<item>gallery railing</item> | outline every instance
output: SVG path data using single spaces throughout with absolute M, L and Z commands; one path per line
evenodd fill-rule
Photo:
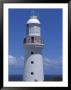
M 29 37 L 24 38 L 24 44 L 29 44 L 27 43 L 33 44 L 31 43 L 38 44 L 43 44 L 43 40 L 39 37 L 36 36 L 34 37 L 29 36 Z

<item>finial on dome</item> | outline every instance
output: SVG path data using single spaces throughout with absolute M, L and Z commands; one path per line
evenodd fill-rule
M 35 11 L 33 9 L 31 12 L 32 16 L 31 14 L 29 21 L 28 19 L 27 24 L 35 23 L 40 24 L 40 22 L 38 18 L 37 19 L 37 15 L 35 15 Z
M 31 12 L 31 16 L 29 17 L 33 18 L 37 18 L 37 15 L 35 15 L 35 11 L 33 9 Z
M 31 16 L 34 16 L 35 12 L 33 9 L 31 12 Z

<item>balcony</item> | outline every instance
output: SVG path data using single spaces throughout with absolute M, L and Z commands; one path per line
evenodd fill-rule
M 23 41 L 24 45 L 28 46 L 26 45 L 32 46 L 36 46 L 37 47 L 45 45 L 43 43 L 43 42 L 39 36 L 37 37 L 38 36 L 33 37 L 29 36 L 25 38 L 24 39 L 24 43 Z

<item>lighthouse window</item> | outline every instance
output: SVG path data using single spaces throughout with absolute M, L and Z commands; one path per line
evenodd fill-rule
M 31 54 L 34 54 L 34 52 L 31 52 Z
M 31 75 L 35 74 L 33 73 L 35 72 L 31 72 Z
M 34 81 L 38 81 L 36 78 Z
M 31 37 L 32 43 L 34 43 L 34 37 Z
M 26 38 L 24 38 L 24 43 L 26 43 Z
M 32 64 L 35 62 L 31 61 L 31 65 Z

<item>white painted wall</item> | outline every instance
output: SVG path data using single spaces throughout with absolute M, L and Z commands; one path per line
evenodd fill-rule
M 44 80 L 43 69 L 43 58 L 41 54 L 33 54 L 29 56 L 27 60 L 25 60 L 24 73 L 24 80 L 27 81 L 34 81 L 35 79 L 39 81 L 43 81 Z M 31 75 L 31 72 L 34 72 L 34 75 Z M 35 62 L 33 63 L 35 64 L 31 64 L 31 61 Z

